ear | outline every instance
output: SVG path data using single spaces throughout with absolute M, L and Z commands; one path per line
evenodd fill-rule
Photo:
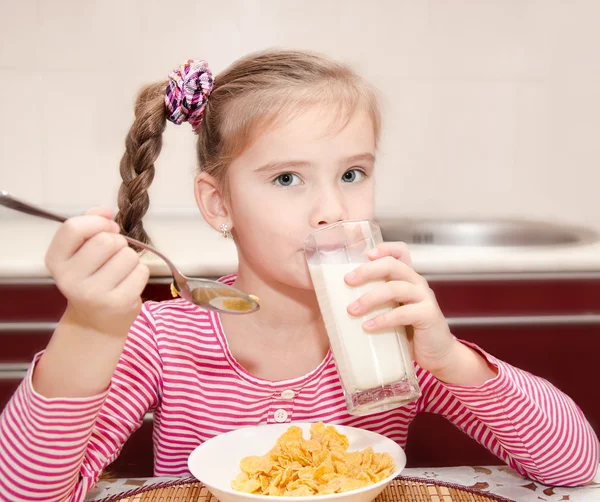
M 197 204 L 204 218 L 215 230 L 220 231 L 220 225 L 224 223 L 228 225 L 230 231 L 231 229 L 231 224 L 229 212 L 225 198 L 219 186 L 214 177 L 203 172 L 198 174 L 195 180 L 195 196 Z

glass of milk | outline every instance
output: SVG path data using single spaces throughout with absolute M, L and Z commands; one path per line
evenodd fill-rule
M 369 290 L 385 282 L 381 280 L 370 282 L 358 287 L 347 286 L 343 276 L 369 260 L 366 254 L 382 242 L 381 231 L 377 224 L 369 220 L 354 220 L 335 223 L 317 230 L 310 235 L 305 242 L 304 250 L 310 273 L 344 391 L 348 410 L 352 415 L 363 415 L 380 412 L 407 404 L 420 397 L 420 390 L 416 379 L 405 328 L 401 327 L 374 332 L 367 332 L 361 327 L 365 321 L 398 306 L 398 304 L 390 304 L 371 311 L 367 315 L 351 316 L 346 307 Z

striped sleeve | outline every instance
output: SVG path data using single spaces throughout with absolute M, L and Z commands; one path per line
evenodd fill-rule
M 90 398 L 74 399 L 48 399 L 35 392 L 32 385 L 32 373 L 40 354 L 38 354 L 26 377 L 0 416 L 0 500 L 8 502 L 27 501 L 58 501 L 71 500 L 71 494 L 78 479 L 79 469 L 86 452 L 86 446 L 90 438 L 95 421 L 108 392 Z
M 103 469 L 117 457 L 127 439 L 141 425 L 145 412 L 157 405 L 160 376 L 160 363 L 150 315 L 143 310 L 130 329 L 127 341 L 108 390 L 96 396 L 85 398 L 46 398 L 37 393 L 32 386 L 32 375 L 41 353 L 37 355 L 26 377 L 0 416 L 0 502 L 40 501 L 49 502 L 81 502 L 97 481 Z
M 446 384 L 439 381 L 429 374 L 423 379 L 423 411 L 436 413 L 444 416 L 470 436 L 508 464 L 520 474 L 548 485 L 576 486 L 588 483 L 593 479 L 598 469 L 599 455 L 599 445 L 597 437 L 581 411 L 571 399 L 547 381 L 497 359 L 473 344 L 461 341 L 480 353 L 498 372 L 497 376 L 480 386 L 470 387 Z

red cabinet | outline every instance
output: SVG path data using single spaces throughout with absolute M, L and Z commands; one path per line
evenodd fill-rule
M 600 433 L 600 402 L 597 398 L 595 365 L 600 361 L 600 276 L 592 275 L 569 276 L 556 274 L 552 276 L 492 276 L 431 277 L 430 283 L 455 335 L 475 343 L 498 358 L 545 378 L 572 397 L 585 413 L 596 431 Z M 0 282 L 0 407 L 4 406 L 21 379 L 33 355 L 45 346 L 65 306 L 64 299 L 50 280 L 8 281 Z M 440 416 L 420 414 L 411 426 L 407 451 L 410 466 L 476 465 L 500 463 L 500 461 Z M 151 415 L 141 428 L 131 437 L 120 456 L 110 469 L 122 476 L 152 475 Z M 143 296 L 145 300 L 161 300 L 170 298 L 169 279 L 152 279 Z

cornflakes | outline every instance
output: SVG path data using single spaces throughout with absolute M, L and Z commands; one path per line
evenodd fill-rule
M 392 457 L 386 453 L 375 453 L 370 446 L 362 451 L 347 451 L 349 444 L 347 437 L 339 432 L 332 426 L 326 426 L 321 422 L 310 425 L 310 439 L 304 439 L 300 427 L 292 426 L 278 438 L 274 447 L 264 456 L 249 456 L 242 459 L 240 463 L 241 471 L 231 483 L 233 490 L 262 495 L 289 496 L 305 496 L 330 494 L 353 490 L 379 482 L 389 476 L 395 468 Z

